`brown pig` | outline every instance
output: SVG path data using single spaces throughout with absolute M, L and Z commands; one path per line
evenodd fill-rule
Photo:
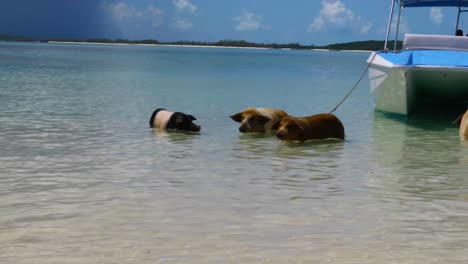
M 273 126 L 273 129 L 277 129 L 276 137 L 281 140 L 292 141 L 304 141 L 314 139 L 319 139 L 334 138 L 344 140 L 345 136 L 345 131 L 342 123 L 334 114 L 319 114 L 305 117 L 299 117 L 287 116 Z
M 248 133 L 253 132 L 262 133 L 270 131 L 273 125 L 287 115 L 287 113 L 280 109 L 270 108 L 255 108 L 251 107 L 229 117 L 236 122 L 240 123 L 239 131 L 242 133 Z

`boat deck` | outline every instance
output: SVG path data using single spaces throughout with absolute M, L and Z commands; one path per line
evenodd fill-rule
M 381 57 L 395 65 L 406 66 L 413 66 L 442 67 L 468 67 L 468 51 L 459 51 L 437 50 L 405 50 L 397 53 L 392 52 L 382 53 L 379 54 Z

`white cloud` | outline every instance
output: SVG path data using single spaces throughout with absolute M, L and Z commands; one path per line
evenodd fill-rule
M 142 17 L 143 13 L 132 6 L 129 6 L 128 4 L 121 2 L 122 3 L 117 3 L 109 6 L 109 8 L 113 18 L 116 20 L 121 20 L 138 17 Z
M 178 9 L 176 10 L 183 11 L 187 11 L 191 13 L 195 13 L 197 9 L 197 7 L 188 0 L 173 0 L 173 5 Z
M 435 24 L 440 25 L 443 21 L 444 16 L 441 8 L 433 7 L 430 10 L 430 18 Z
M 344 29 L 348 29 L 361 34 L 367 34 L 372 27 L 372 23 L 364 21 L 350 10 L 345 5 L 341 0 L 322 0 L 322 8 L 320 12 L 319 16 L 315 17 L 312 23 L 308 27 L 307 32 L 315 32 L 325 30 L 328 26 Z
M 308 32 L 316 31 L 320 31 L 325 25 L 325 19 L 323 17 L 319 16 L 320 17 L 316 17 L 312 23 L 310 24 L 308 28 Z
M 123 2 L 108 5 L 108 9 L 112 16 L 112 18 L 116 21 L 128 24 L 149 24 L 153 27 L 157 27 L 163 23 L 164 15 L 165 15 L 164 11 L 158 8 L 153 6 L 149 6 L 145 9 L 138 9 L 135 7 Z
M 256 31 L 261 29 L 264 30 L 268 30 L 272 27 L 269 25 L 263 24 L 263 19 L 261 16 L 257 15 L 249 10 L 243 9 L 240 15 L 234 18 L 233 20 L 238 22 L 236 26 L 235 27 L 236 30 L 241 31 Z
M 187 18 L 187 13 L 189 13 L 188 15 L 195 15 L 197 10 L 197 6 L 190 2 L 190 0 L 172 0 L 172 3 L 176 9 L 176 10 L 179 14 L 178 16 L 173 19 L 173 25 L 176 29 L 183 30 L 187 30 L 192 28 L 193 27 L 193 23 L 191 22 L 189 18 Z M 186 13 L 185 17 L 180 17 L 182 16 L 180 15 L 185 16 L 181 14 L 182 12 Z
M 174 20 L 174 24 L 175 28 L 182 30 L 187 30 L 191 28 L 192 28 L 193 25 L 192 22 L 189 21 L 182 18 L 175 18 Z

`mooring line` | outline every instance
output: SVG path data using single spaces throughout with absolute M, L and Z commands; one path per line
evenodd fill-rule
M 337 110 L 337 109 L 351 94 L 357 87 L 366 73 L 370 67 L 377 54 L 384 52 L 382 51 L 376 51 L 366 68 L 358 80 L 351 89 L 341 101 L 328 113 L 330 114 Z

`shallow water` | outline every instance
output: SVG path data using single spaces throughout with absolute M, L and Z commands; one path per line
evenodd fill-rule
M 460 141 L 451 116 L 426 116 L 409 120 L 374 112 L 366 81 L 362 82 L 357 91 L 335 112 L 345 125 L 347 137 L 345 142 L 331 140 L 300 143 L 284 143 L 268 135 L 240 135 L 234 122 L 228 116 L 250 106 L 265 106 L 282 108 L 293 115 L 301 116 L 330 111 L 351 87 L 365 68 L 366 53 L 90 45 L 0 43 L 0 220 L 0 263 L 466 263 L 468 259 L 468 146 Z M 153 110 L 159 107 L 194 114 L 203 128 L 200 134 L 160 132 L 149 128 L 148 121 Z

